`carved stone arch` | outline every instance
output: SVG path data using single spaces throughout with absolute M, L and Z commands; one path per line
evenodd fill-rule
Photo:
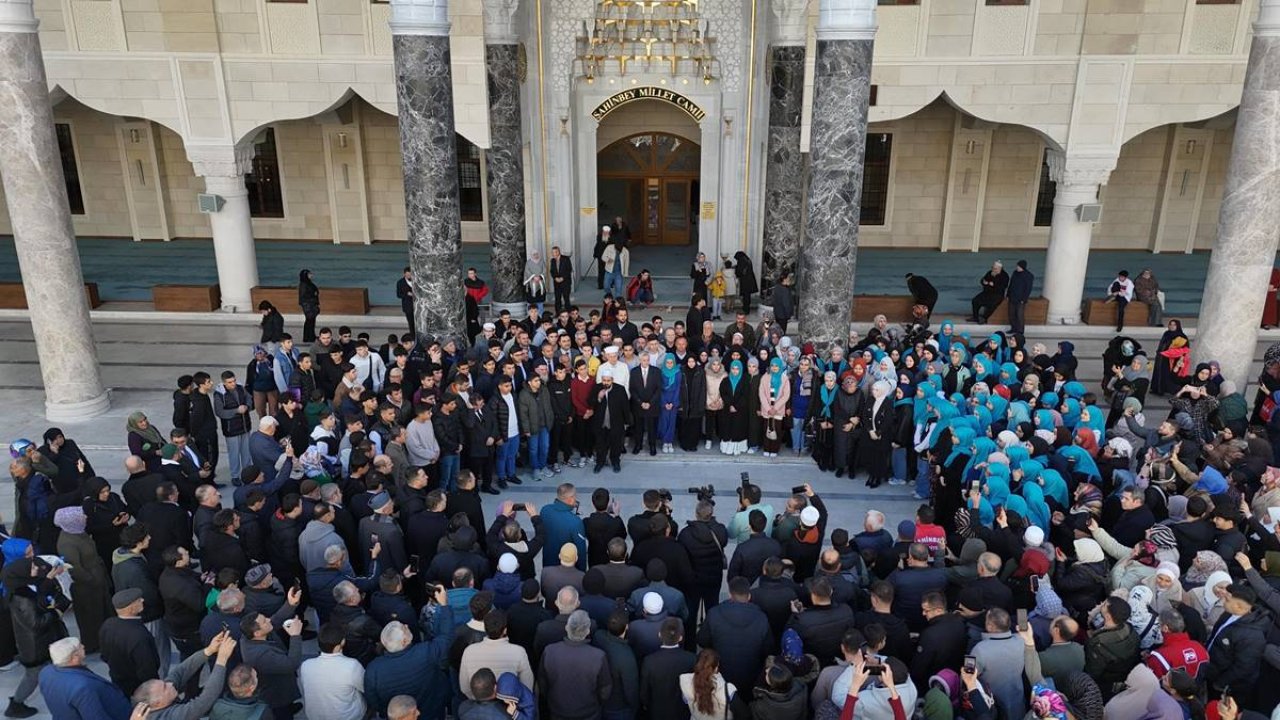
M 92 110 L 115 118 L 143 120 L 162 126 L 182 138 L 182 128 L 176 119 L 161 119 L 140 113 L 122 113 L 114 108 L 104 107 L 102 102 L 92 99 L 86 99 L 73 94 L 60 84 L 55 84 L 50 90 L 50 103 L 56 109 L 60 103 L 71 100 Z
M 1008 114 L 983 110 L 976 111 L 971 107 L 966 106 L 957 101 L 946 90 L 942 90 L 930 100 L 917 107 L 905 106 L 894 106 L 884 113 L 874 112 L 871 121 L 875 123 L 892 121 L 908 117 L 941 100 L 959 112 L 978 120 L 997 124 L 1023 127 L 1035 133 L 1050 150 L 1062 150 L 1064 146 L 1062 141 L 1054 137 L 1045 129 L 1025 122 L 1012 116 L 1012 112 Z

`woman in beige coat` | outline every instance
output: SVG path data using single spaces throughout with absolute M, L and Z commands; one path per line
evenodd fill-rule
M 785 371 L 785 363 L 781 358 L 775 357 L 769 362 L 769 371 L 759 384 L 759 415 L 764 421 L 763 457 L 776 457 L 781 446 L 784 431 L 783 424 L 787 415 L 787 409 L 790 399 L 790 384 L 788 375 Z

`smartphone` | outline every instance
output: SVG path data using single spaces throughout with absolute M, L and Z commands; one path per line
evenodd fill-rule
M 419 572 L 420 568 L 420 555 L 410 555 L 409 560 L 410 566 L 415 573 Z
M 1027 610 L 1022 608 L 1017 610 L 1017 630 L 1021 632 L 1025 631 L 1028 627 Z
M 745 489 L 750 483 L 749 472 L 741 472 L 740 477 L 741 487 Z
M 976 656 L 970 655 L 966 655 L 964 658 L 963 667 L 962 669 L 965 674 L 976 674 L 977 666 Z
M 1033 593 L 1037 593 L 1039 589 L 1039 579 L 1035 576 L 1030 576 L 1030 588 Z
M 229 627 L 227 623 L 226 622 L 222 622 L 221 624 L 221 628 L 222 632 L 229 632 Z
M 868 659 L 866 667 L 869 676 L 876 677 L 882 675 L 884 666 L 875 659 Z
M 806 492 L 806 488 L 803 484 L 799 486 L 793 486 L 791 489 L 792 494 L 803 494 Z
M 377 533 L 371 533 L 370 538 L 371 545 L 379 543 L 380 541 L 379 537 Z
M 512 511 L 517 512 L 522 512 L 527 510 L 527 506 L 526 503 L 513 503 L 511 507 Z

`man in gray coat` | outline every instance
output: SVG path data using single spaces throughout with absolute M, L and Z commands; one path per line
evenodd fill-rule
M 222 693 L 226 674 L 226 665 L 238 643 L 225 631 L 214 638 L 203 651 L 194 653 L 170 672 L 166 680 L 152 679 L 140 685 L 131 698 L 134 703 L 146 703 L 150 710 L 148 717 L 154 720 L 196 720 L 205 717 Z M 178 687 L 183 687 L 201 672 L 210 657 L 216 655 L 216 661 L 197 698 L 178 702 Z
M 326 567 L 324 556 L 325 551 L 329 546 L 336 545 L 349 552 L 344 541 L 334 527 L 335 512 L 329 504 L 323 501 L 315 503 L 313 513 L 314 517 L 307 525 L 299 536 L 299 557 L 305 571 L 308 572 Z M 351 574 L 353 570 L 348 559 L 342 568 L 345 573 Z

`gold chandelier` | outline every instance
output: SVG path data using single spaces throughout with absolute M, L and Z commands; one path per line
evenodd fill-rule
M 714 38 L 709 36 L 709 23 L 698 12 L 698 0 L 598 0 L 594 18 L 583 21 L 581 33 L 577 39 L 576 56 L 577 74 L 591 84 L 596 78 L 611 73 L 624 77 L 639 66 L 644 73 L 665 72 L 674 78 L 681 75 L 699 77 L 708 84 L 717 77 L 718 63 L 714 55 Z

